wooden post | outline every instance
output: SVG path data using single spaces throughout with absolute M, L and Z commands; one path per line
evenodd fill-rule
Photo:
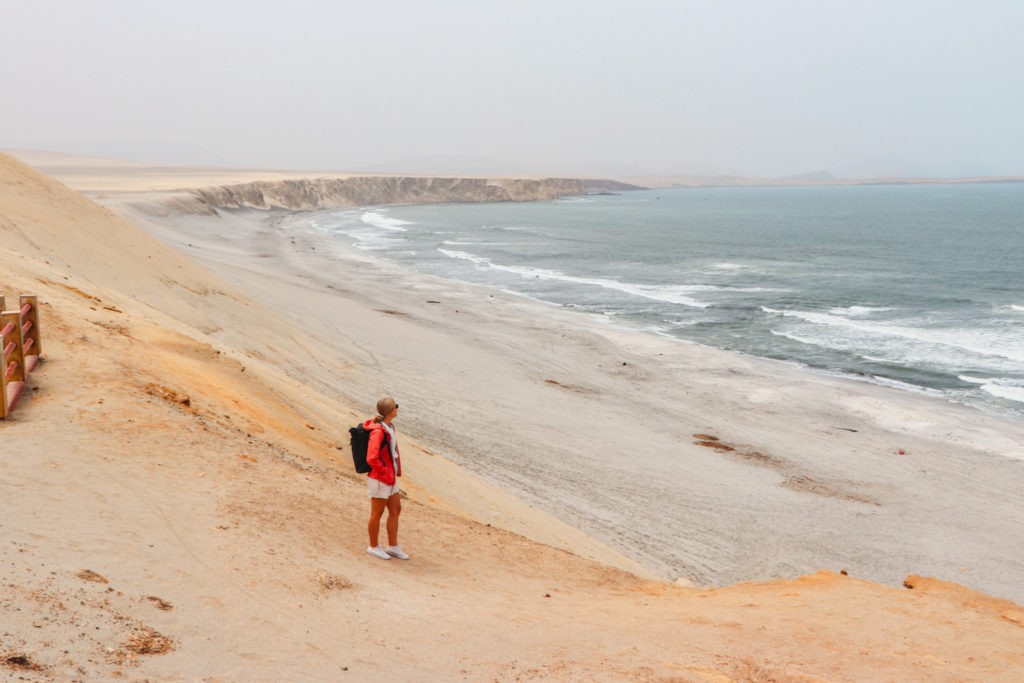
M 25 355 L 35 357 L 31 363 L 29 373 L 42 356 L 41 339 L 39 328 L 38 295 L 20 295 L 24 349 Z
M 2 407 L 0 407 L 0 417 L 6 418 L 19 397 L 23 389 L 25 378 L 25 368 L 23 350 L 21 316 L 19 311 L 2 311 L 0 315 L 0 327 L 3 333 L 0 337 L 2 366 L 0 370 L 0 389 L 2 389 Z
M 38 297 L 34 295 L 21 295 L 19 310 L 5 311 L 6 297 L 0 293 L 0 419 L 7 418 L 25 389 L 28 376 L 41 358 L 41 350 L 38 309 Z
M 8 354 L 6 350 L 8 336 L 14 333 L 14 325 L 4 324 L 0 323 L 1 330 L 0 331 L 0 419 L 5 419 L 8 415 L 8 408 L 9 404 L 7 386 L 7 365 L 6 361 Z M 4 295 L 0 295 L 1 300 Z

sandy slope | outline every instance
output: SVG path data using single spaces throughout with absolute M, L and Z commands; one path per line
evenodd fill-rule
M 339 404 L 326 377 L 306 378 L 309 357 L 330 369 L 331 348 L 292 329 L 289 322 L 124 221 L 18 162 L 0 155 L 0 286 L 9 293 L 34 291 L 42 296 L 45 361 L 31 379 L 32 388 L 0 435 L 0 678 L 35 680 L 362 680 L 372 676 L 385 680 L 930 680 L 1019 680 L 1024 664 L 1024 611 L 1012 603 L 935 580 L 915 580 L 909 591 L 824 572 L 795 580 L 709 589 L 682 588 L 637 576 L 469 519 L 473 507 L 445 490 L 483 490 L 502 526 L 530 526 L 531 536 L 627 567 L 630 562 L 535 510 L 502 496 L 488 484 L 404 438 L 408 477 L 402 536 L 415 559 L 383 563 L 364 554 L 364 490 L 338 450 L 343 428 L 368 408 Z M 339 383 L 350 369 L 341 361 L 334 368 Z M 366 310 L 363 325 L 378 319 Z

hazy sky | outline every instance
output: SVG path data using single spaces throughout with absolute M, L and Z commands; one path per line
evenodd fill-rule
M 893 174 L 946 175 L 1024 174 L 1024 2 L 1020 0 L 859 0 L 471 1 L 159 0 L 0 0 L 0 148 L 41 149 L 146 161 L 261 167 L 346 170 L 434 156 L 493 158 L 527 171 L 555 172 L 575 169 L 720 172 L 759 176 L 797 174 L 825 169 L 846 176 Z

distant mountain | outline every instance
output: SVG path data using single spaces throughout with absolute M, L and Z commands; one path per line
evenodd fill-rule
M 835 180 L 835 176 L 827 170 L 821 170 L 800 174 L 780 177 L 780 180 L 789 181 L 830 181 Z

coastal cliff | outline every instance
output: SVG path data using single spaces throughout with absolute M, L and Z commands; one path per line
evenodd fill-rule
M 462 202 L 544 201 L 591 192 L 642 188 L 613 181 L 556 178 L 534 179 L 502 179 L 423 177 L 362 176 L 358 177 L 275 180 L 203 188 L 189 191 L 208 206 L 219 208 L 238 208 L 310 210 L 359 205 Z

